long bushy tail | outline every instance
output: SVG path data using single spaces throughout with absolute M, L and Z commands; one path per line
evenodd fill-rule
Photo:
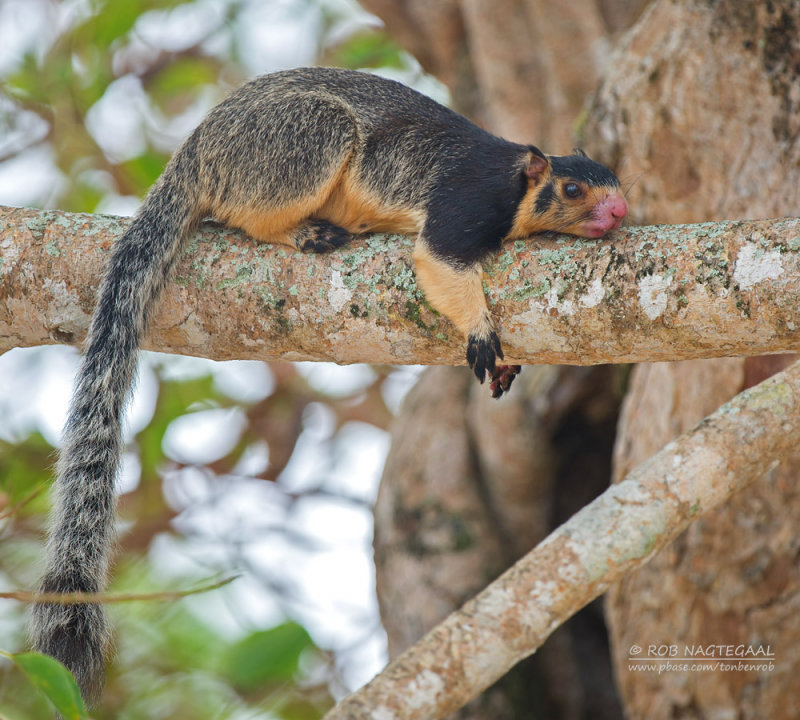
M 199 222 L 197 176 L 191 151 L 178 153 L 149 194 L 135 219 L 115 244 L 101 289 L 81 364 L 65 430 L 58 471 L 45 574 L 40 588 L 42 592 L 98 592 L 104 588 L 111 546 L 114 540 L 115 481 L 122 451 L 122 416 L 135 376 L 139 344 L 154 306 L 168 278 L 177 254 Z M 34 648 L 60 660 L 73 672 L 88 703 L 95 702 L 103 685 L 104 657 L 109 638 L 105 613 L 101 605 L 41 603 L 34 606 L 31 630 Z

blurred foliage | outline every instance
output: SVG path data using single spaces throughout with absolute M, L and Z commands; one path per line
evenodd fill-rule
M 145 601 L 110 605 L 116 635 L 116 647 L 102 706 L 92 713 L 94 718 L 235 718 L 240 711 L 260 709 L 270 717 L 303 720 L 318 718 L 334 703 L 327 684 L 338 683 L 333 655 L 316 647 L 306 629 L 291 620 L 269 629 L 242 627 L 238 636 L 226 637 L 201 614 L 194 614 L 184 602 Z M 163 491 L 164 478 L 179 479 L 183 470 L 198 470 L 223 485 L 233 475 L 245 451 L 254 443 L 266 441 L 279 466 L 268 465 L 261 477 L 279 475 L 304 432 L 303 411 L 312 403 L 323 403 L 333 414 L 335 429 L 355 420 L 385 427 L 390 417 L 379 391 L 390 371 L 378 369 L 369 385 L 335 398 L 311 387 L 291 364 L 276 365 L 276 388 L 266 398 L 249 405 L 233 400 L 219 389 L 212 375 L 175 379 L 160 378 L 153 418 L 133 439 L 142 465 L 138 485 L 121 497 L 120 511 L 126 527 L 120 538 L 110 592 L 142 593 L 172 587 L 186 590 L 188 580 L 157 578 L 144 556 L 160 536 L 169 535 L 191 545 L 196 530 L 172 523 L 184 508 L 169 502 Z M 0 572 L 6 584 L 16 587 L 34 587 L 39 563 L 31 557 L 42 552 L 40 542 L 50 501 L 47 492 L 54 449 L 37 432 L 17 443 L 0 442 L 0 529 L 3 545 Z M 171 459 L 164 451 L 164 436 L 173 420 L 211 408 L 242 408 L 248 422 L 228 452 L 202 468 Z M 0 717 L 48 718 L 51 710 L 23 679 L 38 676 L 40 685 L 59 675 L 49 664 L 16 658 L 18 667 L 0 662 Z M 4 617 L 13 623 L 17 647 L 24 648 L 24 609 L 15 605 Z M 268 588 L 280 583 L 279 578 L 258 578 Z M 167 361 L 154 367 L 161 376 L 171 364 Z M 208 568 L 231 571 L 209 563 Z
M 27 136 L 21 146 L 0 147 L 0 163 L 16 156 L 24 149 L 45 145 L 52 151 L 54 164 L 66 179 L 58 191 L 41 203 L 73 211 L 93 212 L 108 193 L 141 196 L 156 179 L 181 136 L 164 136 L 169 122 L 197 103 L 204 111 L 247 77 L 248 72 L 237 60 L 237 19 L 249 3 L 244 0 L 217 0 L 223 10 L 220 22 L 187 33 L 184 38 L 171 38 L 170 48 L 154 46 L 152 39 L 142 39 L 136 27 L 144 14 L 168 21 L 171 9 L 209 5 L 199 0 L 93 0 L 82 5 L 85 13 L 75 12 L 78 17 L 45 47 L 30 48 L 0 84 L 0 93 L 9 103 L 5 109 L 0 108 L 0 126 L 27 127 Z M 344 4 L 322 0 L 294 0 L 294 5 L 311 7 L 318 12 L 317 62 L 353 68 L 377 67 L 408 68 L 409 59 L 379 26 L 353 24 Z M 93 108 L 101 107 L 110 86 L 121 79 L 134 80 L 145 93 L 139 119 L 146 146 L 132 157 L 119 158 L 104 150 L 85 122 Z M 45 11 L 57 16 L 57 0 L 48 0 Z
M 252 72 L 241 65 L 236 29 L 238 17 L 250 4 L 245 0 L 219 0 L 222 20 L 158 46 L 140 36 L 142 18 L 165 18 L 175 9 L 200 11 L 210 3 L 197 0 L 96 0 L 63 4 L 55 0 L 37 0 L 29 12 L 43 12 L 53 20 L 51 34 L 27 49 L 0 83 L 0 164 L 24 157 L 28 150 L 46 148 L 52 160 L 54 177 L 62 178 L 38 204 L 91 213 L 113 196 L 143 197 L 186 130 L 180 119 L 198 115 Z M 167 380 L 158 366 L 158 397 L 152 418 L 131 443 L 140 463 L 139 484 L 121 497 L 122 529 L 110 591 L 142 592 L 169 587 L 181 588 L 198 580 L 198 573 L 171 573 L 158 566 L 160 538 L 189 549 L 199 531 L 191 522 L 176 522 L 191 505 L 191 497 L 176 504 L 164 489 L 184 471 L 195 473 L 216 489 L 239 477 L 242 458 L 259 444 L 268 447 L 269 463 L 248 482 L 277 481 L 294 456 L 312 408 L 323 407 L 332 425 L 321 455 L 336 453 L 338 431 L 353 421 L 385 429 L 390 419 L 382 389 L 392 370 L 378 367 L 358 389 L 330 395 L 311 386 L 291 364 L 273 366 L 274 390 L 252 405 L 234 400 L 219 389 L 211 375 Z M 242 620 L 237 631 L 225 635 L 209 617 L 184 602 L 136 602 L 110 606 L 118 636 L 102 705 L 91 713 L 95 719 L 272 718 L 315 720 L 333 703 L 330 687 L 343 688 L 335 656 L 317 647 L 304 627 L 291 619 L 269 629 Z M 40 566 L 54 451 L 37 429 L 20 438 L 0 441 L 0 580 L 5 588 L 35 588 Z M 296 0 L 297 5 L 316 8 L 318 61 L 350 67 L 407 66 L 409 62 L 378 26 L 353 21 L 339 2 Z M 205 466 L 179 462 L 164 454 L 164 435 L 175 420 L 208 408 L 239 410 L 247 421 L 232 449 Z M 42 693 L 31 692 L 30 680 L 48 685 L 51 699 L 68 709 L 70 691 L 53 665 L 32 654 L 0 661 L 0 718 L 33 720 L 52 717 L 52 706 Z M 123 80 L 142 90 L 133 121 L 143 138 L 142 144 L 115 155 L 91 132 L 90 117 L 106 104 L 114 86 Z M 24 607 L 6 602 L 0 615 L 0 648 L 11 653 L 26 649 Z M 211 557 L 202 571 L 232 571 L 244 540 L 222 538 L 215 545 L 230 564 Z M 266 593 L 286 590 L 284 578 L 255 577 Z M 228 588 L 215 591 L 235 614 L 236 596 Z M 285 610 L 303 600 L 281 601 L 277 605 Z M 78 710 L 61 709 L 67 717 L 82 717 Z M 294 490 L 287 502 L 298 500 Z
M 406 63 L 403 51 L 392 41 L 386 33 L 371 30 L 355 33 L 345 42 L 330 47 L 322 56 L 322 61 L 327 65 L 352 68 L 375 67 L 402 69 Z

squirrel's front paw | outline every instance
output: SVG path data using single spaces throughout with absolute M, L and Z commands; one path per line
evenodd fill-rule
M 501 397 L 504 392 L 508 392 L 515 377 L 521 372 L 521 365 L 502 365 L 496 367 L 492 374 L 492 381 L 490 385 L 493 399 Z
M 504 356 L 499 339 L 495 331 L 491 331 L 485 336 L 469 335 L 466 357 L 468 365 L 474 372 L 479 381 L 483 384 L 486 371 L 493 374 L 496 366 L 495 362 L 497 357 L 502 360 Z

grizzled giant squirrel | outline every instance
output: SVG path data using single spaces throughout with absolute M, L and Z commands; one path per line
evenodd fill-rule
M 203 218 L 210 217 L 243 230 L 257 240 L 321 253 L 345 245 L 353 234 L 378 231 L 416 235 L 414 258 L 418 281 L 431 305 L 452 321 L 467 341 L 467 362 L 481 382 L 488 371 L 495 397 L 506 391 L 520 367 L 495 365 L 504 356 L 483 294 L 481 261 L 507 241 L 549 229 L 594 239 L 619 226 L 628 209 L 614 173 L 582 154 L 549 157 L 532 145 L 520 145 L 489 134 L 460 115 L 397 82 L 364 73 L 336 69 L 312 68 L 275 73 L 249 81 L 211 111 L 175 154 L 111 254 L 91 325 L 64 434 L 42 592 L 97 592 L 104 588 L 114 524 L 114 486 L 122 449 L 122 416 L 136 370 L 137 352 L 147 324 L 182 248 Z M 101 688 L 108 630 L 101 605 L 40 603 L 34 605 L 32 631 L 36 648 L 61 660 L 75 675 L 86 699 L 95 701 Z

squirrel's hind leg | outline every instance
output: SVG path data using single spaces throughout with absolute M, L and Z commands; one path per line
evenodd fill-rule
M 299 223 L 290 234 L 291 241 L 297 249 L 306 252 L 322 253 L 331 251 L 344 245 L 352 239 L 352 234 L 343 228 L 326 220 L 312 219 Z

